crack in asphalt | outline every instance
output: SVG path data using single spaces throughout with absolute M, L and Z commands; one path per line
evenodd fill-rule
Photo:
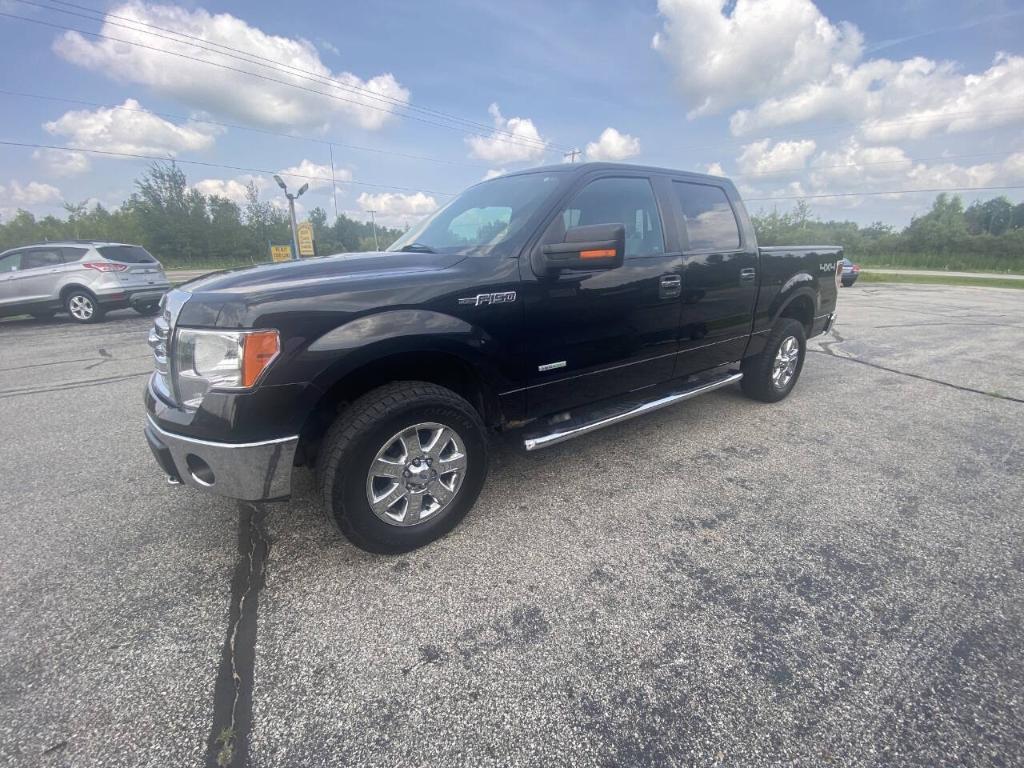
M 266 510 L 251 503 L 239 502 L 238 539 L 239 560 L 232 580 L 229 622 L 214 692 L 213 719 L 209 736 L 206 765 L 210 768 L 240 767 L 249 765 L 249 739 L 252 723 L 252 696 L 254 677 L 258 603 L 259 593 L 266 581 L 266 566 L 272 542 L 264 527 Z
M 0 390 L 0 400 L 23 395 L 40 394 L 59 391 L 99 385 L 121 381 L 142 376 L 149 376 L 152 372 L 152 368 L 145 371 L 110 377 L 69 382 L 48 386 L 38 387 L 18 388 L 6 390 Z
M 838 354 L 832 347 L 845 341 L 833 328 L 831 334 L 835 337 L 835 341 L 825 341 L 819 342 L 821 349 L 810 349 L 806 351 L 826 355 L 838 359 L 857 363 L 883 371 L 948 387 L 961 391 L 983 395 L 994 398 L 1020 403 L 1024 403 L 1024 399 L 998 393 L 981 390 L 945 381 L 914 373 L 891 368 L 850 355 Z

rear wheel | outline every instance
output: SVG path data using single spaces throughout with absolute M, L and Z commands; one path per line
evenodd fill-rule
M 766 402 L 776 402 L 785 398 L 792 390 L 801 372 L 806 352 L 806 336 L 804 327 L 799 321 L 789 318 L 780 318 L 771 331 L 761 353 L 743 361 L 741 386 L 745 394 L 754 399 Z
M 159 310 L 159 303 L 150 303 L 148 304 L 141 304 L 133 306 L 134 310 L 141 315 L 146 316 L 152 316 L 157 314 Z
M 76 289 L 69 292 L 65 297 L 65 308 L 73 321 L 81 323 L 91 323 L 100 321 L 104 314 L 102 309 L 92 293 L 81 289 Z
M 329 431 L 322 448 L 317 467 L 318 484 L 330 519 L 349 540 L 360 548 L 377 553 L 398 553 L 421 547 L 448 533 L 469 511 L 483 487 L 488 464 L 486 431 L 478 414 L 468 402 L 450 390 L 425 382 L 394 382 L 371 391 L 347 407 Z

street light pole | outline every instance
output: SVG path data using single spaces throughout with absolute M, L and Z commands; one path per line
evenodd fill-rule
M 292 256 L 293 260 L 299 260 L 299 248 L 297 236 L 297 225 L 295 209 L 295 200 L 302 196 L 308 188 L 308 182 L 299 188 L 298 192 L 294 195 L 288 192 L 286 184 L 279 175 L 274 175 L 274 179 L 279 186 L 285 193 L 289 204 L 290 222 L 292 238 L 293 255 Z

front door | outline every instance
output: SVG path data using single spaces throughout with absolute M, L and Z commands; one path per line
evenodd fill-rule
M 758 254 L 753 242 L 747 243 L 724 188 L 715 184 L 673 180 L 671 198 L 680 224 L 684 250 L 680 344 L 675 376 L 683 377 L 740 360 L 750 336 L 758 283 Z
M 630 392 L 668 380 L 672 375 L 680 308 L 681 256 L 667 245 L 663 220 L 649 177 L 642 175 L 590 176 L 550 222 L 535 249 L 547 243 L 562 242 L 566 228 L 595 224 L 624 224 L 626 233 L 624 266 L 608 270 L 564 270 L 551 274 L 536 274 L 537 268 L 524 259 L 521 265 L 524 298 L 526 358 L 528 362 L 527 410 L 532 418 L 567 411 L 579 405 Z
M 8 275 L 8 287 L 19 304 L 39 304 L 55 298 L 56 286 L 59 281 L 59 274 L 63 269 L 63 258 L 60 248 L 33 248 L 22 252 L 19 270 Z

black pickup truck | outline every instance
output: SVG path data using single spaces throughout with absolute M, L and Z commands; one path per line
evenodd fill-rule
M 841 248 L 827 246 L 759 248 L 745 208 L 732 183 L 722 178 L 648 167 L 600 163 L 538 168 L 478 183 L 408 232 L 384 252 L 345 254 L 212 274 L 168 292 L 150 336 L 156 369 L 146 388 L 147 440 L 169 481 L 248 501 L 288 498 L 293 465 L 313 467 L 328 516 L 355 545 L 376 552 L 400 552 L 424 545 L 451 530 L 475 502 L 487 475 L 489 433 L 517 429 L 527 450 L 536 450 L 734 383 L 752 398 L 772 403 L 789 395 L 802 369 L 807 338 L 828 331 L 835 317 Z

